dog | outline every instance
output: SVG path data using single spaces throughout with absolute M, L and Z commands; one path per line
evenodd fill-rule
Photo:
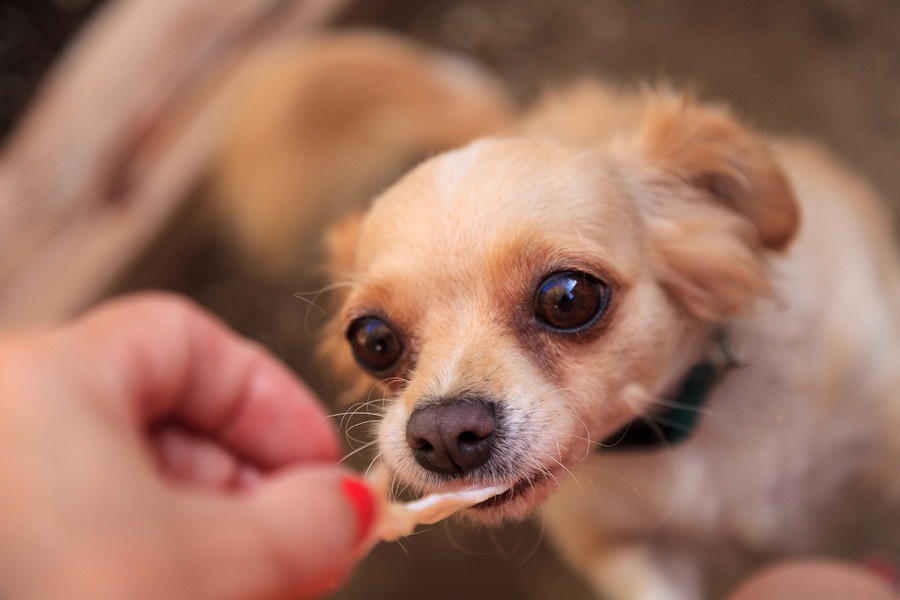
M 477 484 L 508 484 L 510 490 L 464 512 L 465 519 L 490 525 L 544 511 L 550 538 L 567 562 L 603 597 L 619 600 L 686 600 L 699 598 L 772 557 L 829 550 L 859 515 L 897 515 L 900 491 L 900 267 L 888 216 L 868 184 L 810 141 L 765 136 L 744 125 L 728 110 L 667 89 L 624 91 L 586 80 L 552 93 L 520 110 L 491 76 L 406 41 L 370 32 L 325 34 L 278 58 L 301 74 L 285 78 L 282 67 L 258 70 L 286 92 L 283 112 L 239 111 L 230 146 L 250 154 L 245 134 L 260 119 L 296 125 L 271 127 L 255 148 L 278 148 L 281 164 L 318 152 L 314 181 L 251 207 L 241 200 L 254 186 L 252 169 L 229 186 L 241 211 L 273 215 L 286 233 L 274 237 L 266 226 L 248 233 L 240 214 L 231 220 L 255 256 L 283 253 L 271 240 L 307 239 L 286 216 L 321 204 L 321 182 L 354 177 L 353 162 L 371 193 L 381 183 L 380 164 L 408 164 L 417 154 L 429 156 L 381 192 L 365 213 L 348 216 L 327 238 L 339 301 L 324 344 L 328 362 L 362 394 L 379 388 L 384 408 L 377 432 L 379 457 L 398 481 L 423 494 Z M 299 123 L 316 123 L 315 135 L 304 137 Z

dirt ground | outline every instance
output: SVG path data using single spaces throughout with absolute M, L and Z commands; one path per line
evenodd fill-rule
M 755 125 L 770 131 L 818 138 L 871 179 L 900 217 L 900 3 L 893 0 L 472 0 L 380 0 L 356 9 L 347 22 L 401 30 L 435 45 L 475 56 L 501 75 L 524 102 L 543 86 L 590 74 L 622 82 L 668 80 L 693 86 L 703 97 L 727 101 Z M 347 586 L 332 596 L 336 599 L 505 599 L 590 598 L 587 588 L 553 557 L 537 521 L 497 532 L 437 526 L 400 544 L 381 545 L 359 568 Z M 269 346 L 329 397 L 332 387 L 318 377 L 308 354 L 317 318 L 293 293 L 315 289 L 319 282 L 312 272 L 292 281 L 271 283 L 239 268 L 225 244 L 214 234 L 181 228 L 164 237 L 135 270 L 126 288 L 166 287 L 190 294 L 243 332 Z M 4 0 L 0 15 L 0 126 L 9 122 L 50 53 L 29 59 L 6 38 L 11 9 L 33 29 L 34 47 L 59 45 L 92 2 L 57 1 L 54 8 L 39 8 L 41 4 Z M 178 245 L 178 254 L 166 249 Z

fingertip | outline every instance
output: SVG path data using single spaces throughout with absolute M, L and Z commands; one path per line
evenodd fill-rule
M 301 552 L 313 551 L 320 556 L 330 553 L 335 560 L 354 561 L 360 548 L 369 537 L 376 519 L 377 507 L 374 493 L 362 480 L 346 470 L 336 466 L 306 466 L 291 468 L 265 478 L 256 484 L 254 494 L 268 518 L 282 522 L 279 529 L 284 533 L 294 532 L 294 537 L 287 542 L 297 545 Z M 318 546 L 309 542 L 318 539 Z
M 287 470 L 278 474 L 264 476 L 249 489 L 226 500 L 192 495 L 190 516 L 192 537 L 195 543 L 192 564 L 203 592 L 194 595 L 198 598 L 222 597 L 222 590 L 231 590 L 231 597 L 306 597 L 332 588 L 347 577 L 356 563 L 362 558 L 375 515 L 374 497 L 364 484 L 347 472 L 336 467 L 308 467 Z
M 341 489 L 356 518 L 356 531 L 355 542 L 358 547 L 368 541 L 374 526 L 377 510 L 377 506 L 372 489 L 361 480 L 351 476 L 345 476 L 340 483 Z

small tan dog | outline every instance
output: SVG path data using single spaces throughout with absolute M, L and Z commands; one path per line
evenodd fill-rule
M 320 76 L 282 77 L 282 89 L 295 103 L 281 115 L 244 113 L 244 131 L 260 118 L 319 124 L 318 138 L 297 138 L 302 127 L 275 127 L 256 149 L 290 147 L 294 161 L 317 149 L 341 165 L 343 150 L 360 137 L 353 156 L 386 163 L 369 131 L 400 132 L 407 145 L 387 149 L 392 158 L 464 143 L 475 136 L 494 135 L 429 159 L 381 194 L 364 217 L 347 220 L 331 237 L 343 300 L 329 345 L 333 361 L 353 372 L 362 392 L 381 385 L 387 401 L 378 431 L 381 458 L 399 481 L 425 493 L 472 484 L 504 484 L 511 490 L 463 513 L 471 520 L 487 523 L 524 518 L 543 504 L 551 537 L 565 557 L 600 593 L 611 599 L 680 600 L 703 598 L 712 579 L 726 581 L 751 565 L 774 556 L 832 548 L 832 536 L 861 512 L 897 509 L 900 498 L 900 271 L 887 217 L 867 185 L 814 145 L 762 136 L 739 124 L 728 112 L 669 92 L 621 93 L 587 82 L 548 97 L 519 115 L 489 78 L 408 44 L 373 34 L 341 34 L 280 57 Z M 303 108 L 302 97 L 332 97 L 336 88 L 355 89 L 323 115 Z M 304 201 L 271 197 L 254 209 L 283 217 Z M 255 185 L 250 171 L 225 186 L 239 198 Z M 426 88 L 450 100 L 443 108 L 411 90 Z M 354 173 L 325 168 L 309 186 Z M 229 147 L 255 153 L 238 134 Z M 445 134 L 434 137 L 433 109 Z M 334 67 L 335 54 L 355 67 Z M 254 233 L 244 230 L 246 245 L 254 247 Z M 259 245 L 272 245 L 264 226 Z

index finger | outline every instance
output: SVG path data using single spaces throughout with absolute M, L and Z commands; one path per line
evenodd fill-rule
M 326 421 L 326 412 L 312 392 L 275 358 L 259 346 L 238 336 L 197 306 L 175 295 L 148 294 L 117 300 L 100 307 L 64 331 L 78 355 L 78 362 L 95 376 L 100 370 L 107 385 L 96 393 L 114 395 L 112 402 L 124 403 L 130 416 L 144 426 L 170 421 L 209 436 L 262 468 L 271 468 L 297 461 L 336 461 L 341 453 L 335 432 Z

